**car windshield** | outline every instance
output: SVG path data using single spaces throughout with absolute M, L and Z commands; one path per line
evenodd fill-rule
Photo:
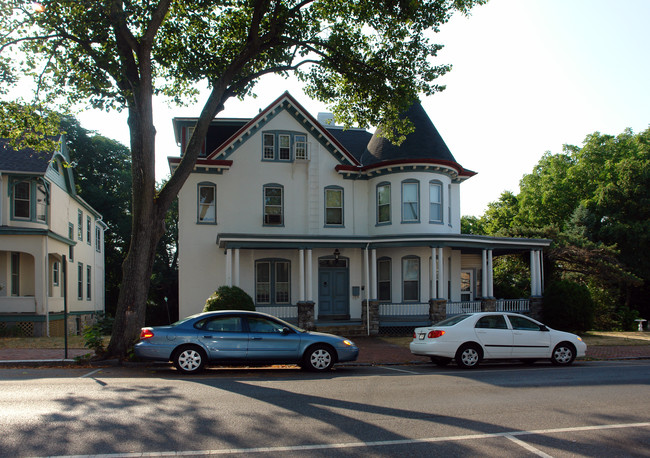
M 460 315 L 456 315 L 448 318 L 437 323 L 433 324 L 433 326 L 437 327 L 441 327 L 452 326 L 464 320 L 470 316 L 472 315 L 468 314 L 462 314 Z

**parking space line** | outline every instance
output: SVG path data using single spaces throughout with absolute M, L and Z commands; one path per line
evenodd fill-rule
M 514 437 L 525 435 L 539 435 L 569 432 L 594 431 L 612 429 L 650 427 L 650 421 L 641 423 L 618 424 L 557 428 L 541 430 L 519 431 L 512 431 L 497 433 L 485 433 L 415 439 L 402 439 L 394 440 L 324 444 L 313 444 L 289 446 L 220 449 L 193 451 L 174 451 L 115 453 L 111 454 L 66 456 L 65 458 L 97 457 L 108 458 L 179 456 L 193 456 L 239 454 L 293 452 L 300 452 L 316 450 L 325 450 L 368 447 L 408 445 L 441 442 L 475 440 L 504 437 L 514 442 L 539 456 L 547 457 L 551 456 Z
M 416 372 L 403 369 L 399 369 L 394 367 L 386 366 L 376 366 L 381 368 L 395 371 L 400 372 L 417 375 L 423 375 L 419 372 Z
M 533 446 L 509 434 L 504 434 L 503 436 L 518 445 L 536 455 L 545 458 L 552 458 L 552 456 L 545 453 Z
M 89 377 L 95 374 L 96 373 L 100 372 L 103 369 L 97 369 L 93 371 L 92 371 L 81 376 L 78 378 L 84 378 Z

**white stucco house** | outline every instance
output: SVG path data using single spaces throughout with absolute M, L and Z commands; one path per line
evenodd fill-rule
M 318 327 L 340 324 L 358 325 L 370 333 L 386 323 L 415 324 L 463 310 L 497 307 L 528 308 L 528 300 L 512 305 L 492 300 L 492 257 L 522 251 L 531 253 L 531 297 L 541 296 L 541 252 L 551 241 L 460 235 L 461 184 L 476 174 L 458 164 L 420 104 L 414 104 L 407 114 L 416 128 L 399 147 L 365 130 L 340 128 L 312 116 L 287 92 L 251 119 L 214 119 L 205 139 L 201 156 L 179 195 L 179 314 L 185 316 L 201 311 L 207 297 L 221 285 L 240 286 L 253 297 L 257 309 L 291 320 L 313 312 L 313 324 Z M 196 118 L 174 118 L 173 125 L 181 156 L 195 125 Z M 169 157 L 170 168 L 175 169 L 181 157 Z
M 81 198 L 76 191 L 72 168 L 64 165 L 69 163 L 65 139 L 61 137 L 59 151 L 43 153 L 28 149 L 18 151 L 12 148 L 7 141 L 0 139 L 0 287 L 0 332 L 6 333 L 17 327 L 21 334 L 29 336 L 62 336 L 64 331 L 64 316 L 68 317 L 68 333 L 76 333 L 98 312 L 104 312 L 104 233 L 106 226 L 100 214 Z

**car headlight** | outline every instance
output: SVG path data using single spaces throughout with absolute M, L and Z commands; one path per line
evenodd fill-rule
M 582 342 L 583 340 L 580 336 L 576 336 L 577 338 L 577 340 Z
M 343 344 L 346 346 L 354 346 L 354 344 L 351 340 L 345 339 L 344 341 L 343 339 Z

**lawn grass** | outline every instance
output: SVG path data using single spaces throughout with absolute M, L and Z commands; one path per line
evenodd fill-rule
M 650 345 L 650 332 L 611 332 L 591 331 L 581 336 L 588 346 L 637 346 Z M 381 337 L 384 341 L 407 348 L 412 340 L 412 336 L 406 337 Z

